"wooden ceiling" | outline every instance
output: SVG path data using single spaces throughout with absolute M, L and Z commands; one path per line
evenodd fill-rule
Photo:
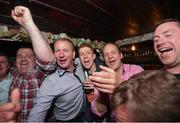
M 10 12 L 13 7 L 17 5 L 24 5 L 30 8 L 35 22 L 38 26 L 40 30 L 55 33 L 59 33 L 63 32 L 67 33 L 70 37 L 81 38 L 89 38 L 93 40 L 113 41 L 130 37 L 146 33 L 152 32 L 154 27 L 156 23 L 163 19 L 168 18 L 176 18 L 180 19 L 180 0 L 0 0 L 0 24 L 4 24 L 8 25 L 19 26 L 12 19 L 10 16 Z

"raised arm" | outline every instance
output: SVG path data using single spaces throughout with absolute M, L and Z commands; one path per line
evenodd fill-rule
M 17 6 L 13 9 L 15 10 L 12 10 L 11 15 L 14 20 L 25 28 L 29 35 L 31 39 L 34 51 L 38 59 L 40 59 L 40 60 L 45 62 L 49 62 L 53 60 L 53 53 L 50 46 L 41 33 L 33 21 L 31 13 L 29 9 L 23 6 Z

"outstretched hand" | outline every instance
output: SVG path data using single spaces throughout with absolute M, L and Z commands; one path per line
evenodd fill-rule
M 0 122 L 11 122 L 15 121 L 17 113 L 18 112 L 19 112 L 21 108 L 19 100 L 20 100 L 20 93 L 18 89 L 14 89 L 12 92 L 11 97 L 11 102 L 1 105 L 0 106 Z

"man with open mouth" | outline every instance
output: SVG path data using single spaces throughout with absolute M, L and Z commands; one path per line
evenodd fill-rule
M 176 19 L 165 19 L 156 26 L 154 33 L 153 42 L 154 40 L 154 47 L 155 51 L 157 54 L 159 58 L 164 66 L 164 70 L 165 70 L 170 73 L 175 75 L 176 77 L 180 78 L 180 21 Z

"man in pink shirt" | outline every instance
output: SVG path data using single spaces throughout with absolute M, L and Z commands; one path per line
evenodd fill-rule
M 103 117 L 107 111 L 110 103 L 109 101 L 111 97 L 111 95 L 115 87 L 120 84 L 124 81 L 127 80 L 134 75 L 143 71 L 143 68 L 137 65 L 123 64 L 121 60 L 122 60 L 123 56 L 122 53 L 115 44 L 111 43 L 106 43 L 102 51 L 105 62 L 108 67 L 101 66 L 99 67 L 103 70 L 100 72 L 96 72 L 92 74 L 93 75 L 89 77 L 93 83 L 95 87 L 94 98 L 91 104 L 92 111 L 97 115 L 100 117 Z M 111 115 L 112 116 L 113 116 L 112 112 Z

